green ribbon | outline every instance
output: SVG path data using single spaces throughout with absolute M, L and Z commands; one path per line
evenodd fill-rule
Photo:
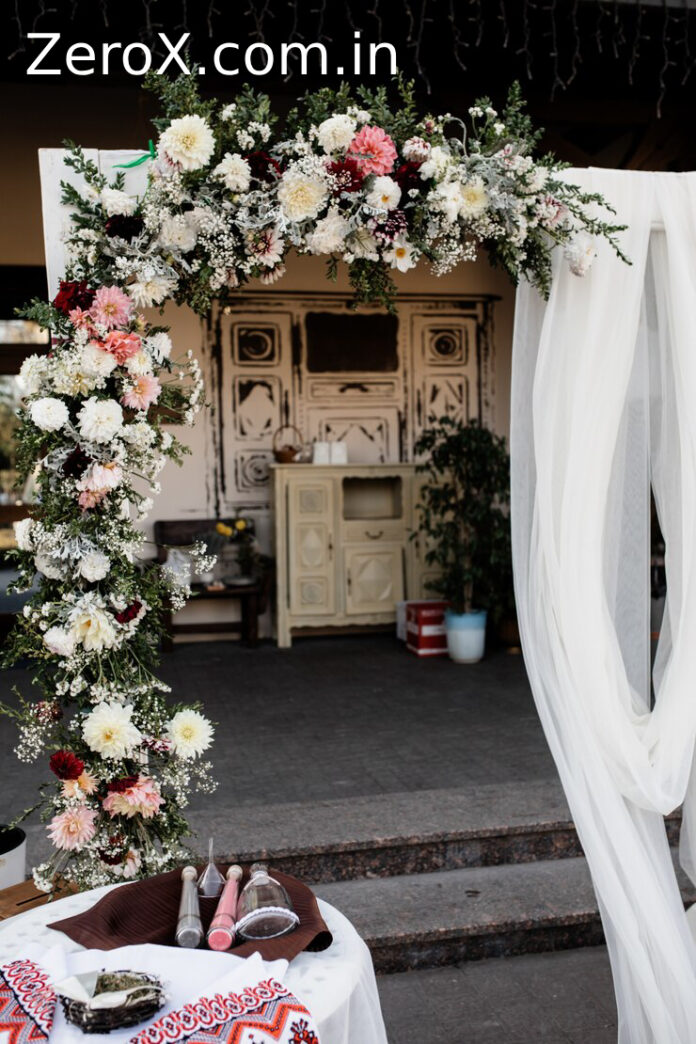
M 122 164 L 115 164 L 114 167 L 125 169 L 138 166 L 150 159 L 155 160 L 156 158 L 156 153 L 153 141 L 151 138 L 148 143 L 149 151 L 145 153 L 136 159 L 128 163 Z

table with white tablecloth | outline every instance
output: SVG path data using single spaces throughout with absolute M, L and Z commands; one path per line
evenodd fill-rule
M 302 952 L 291 961 L 283 980 L 286 986 L 299 997 L 311 1012 L 317 1024 L 321 1044 L 386 1044 L 387 1039 L 380 1007 L 374 971 L 369 951 L 350 922 L 337 910 L 328 903 L 318 900 L 320 912 L 333 938 L 332 944 L 322 952 Z M 116 885 L 103 887 L 64 898 L 15 916 L 0 924 L 0 964 L 25 956 L 28 948 L 39 946 L 49 949 L 60 942 L 68 953 L 81 951 L 82 947 L 63 934 L 47 927 L 50 923 L 84 912 Z

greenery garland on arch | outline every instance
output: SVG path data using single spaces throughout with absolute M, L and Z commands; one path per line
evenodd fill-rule
M 140 199 L 125 193 L 122 171 L 110 180 L 74 146 L 66 161 L 83 178 L 81 190 L 64 183 L 63 197 L 74 213 L 66 241 L 69 270 L 53 303 L 35 301 L 25 314 L 51 331 L 51 354 L 31 357 L 22 366 L 23 401 L 18 439 L 21 477 L 35 481 L 37 506 L 31 517 L 16 524 L 18 590 L 40 581 L 13 633 L 5 663 L 30 659 L 41 698 L 2 710 L 16 718 L 21 734 L 16 754 L 25 761 L 47 756 L 57 784 L 42 789 L 39 804 L 56 852 L 34 872 L 37 885 L 49 891 L 59 875 L 81 888 L 165 870 L 184 857 L 185 807 L 192 789 L 211 790 L 210 764 L 201 759 L 214 731 L 199 706 L 168 705 L 166 687 L 156 678 L 162 607 L 183 605 L 189 593 L 181 575 L 144 559 L 140 527 L 159 488 L 158 475 L 167 460 L 180 460 L 183 448 L 161 422 L 175 415 L 191 425 L 203 402 L 200 369 L 191 352 L 177 364 L 167 330 L 141 313 L 172 298 L 201 314 L 250 279 L 271 283 L 282 276 L 288 251 L 326 256 L 330 278 L 345 260 L 357 300 L 394 307 L 393 270 L 404 271 L 425 260 L 440 274 L 484 251 L 514 279 L 527 278 L 545 294 L 550 289 L 552 249 L 561 245 L 573 270 L 582 275 L 594 258 L 594 237 L 606 236 L 618 253 L 619 226 L 602 217 L 603 200 L 566 181 L 552 156 L 536 163 L 531 154 L 537 140 L 515 86 L 500 116 L 484 98 L 471 108 L 467 124 L 451 115 L 418 117 L 410 84 L 399 82 L 399 108 L 391 109 L 386 89 L 319 91 L 290 113 L 281 134 L 267 97 L 246 89 L 228 105 L 200 99 L 192 77 L 150 81 L 164 104 L 157 143 L 141 158 L 149 167 L 147 188 Z

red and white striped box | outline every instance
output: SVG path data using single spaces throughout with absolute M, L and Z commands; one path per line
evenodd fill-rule
M 447 607 L 447 603 L 443 601 L 420 601 L 407 603 L 406 612 L 407 648 L 419 656 L 435 656 L 447 654 L 447 645 L 445 621 L 445 611 Z

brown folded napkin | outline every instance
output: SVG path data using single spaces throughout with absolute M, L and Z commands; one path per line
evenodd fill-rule
M 114 889 L 84 913 L 52 923 L 48 927 L 62 932 L 84 947 L 109 950 L 128 945 L 147 943 L 175 946 L 175 934 L 181 888 L 181 870 L 176 870 Z M 308 887 L 294 877 L 271 870 L 272 874 L 286 889 L 301 923 L 292 932 L 274 939 L 241 942 L 228 951 L 243 958 L 257 951 L 267 961 L 283 958 L 289 960 L 304 950 L 322 951 L 330 946 L 333 938 L 320 914 L 315 896 Z M 204 930 L 209 928 L 218 900 L 201 898 L 201 917 Z M 241 886 L 249 879 L 249 871 L 245 870 Z

